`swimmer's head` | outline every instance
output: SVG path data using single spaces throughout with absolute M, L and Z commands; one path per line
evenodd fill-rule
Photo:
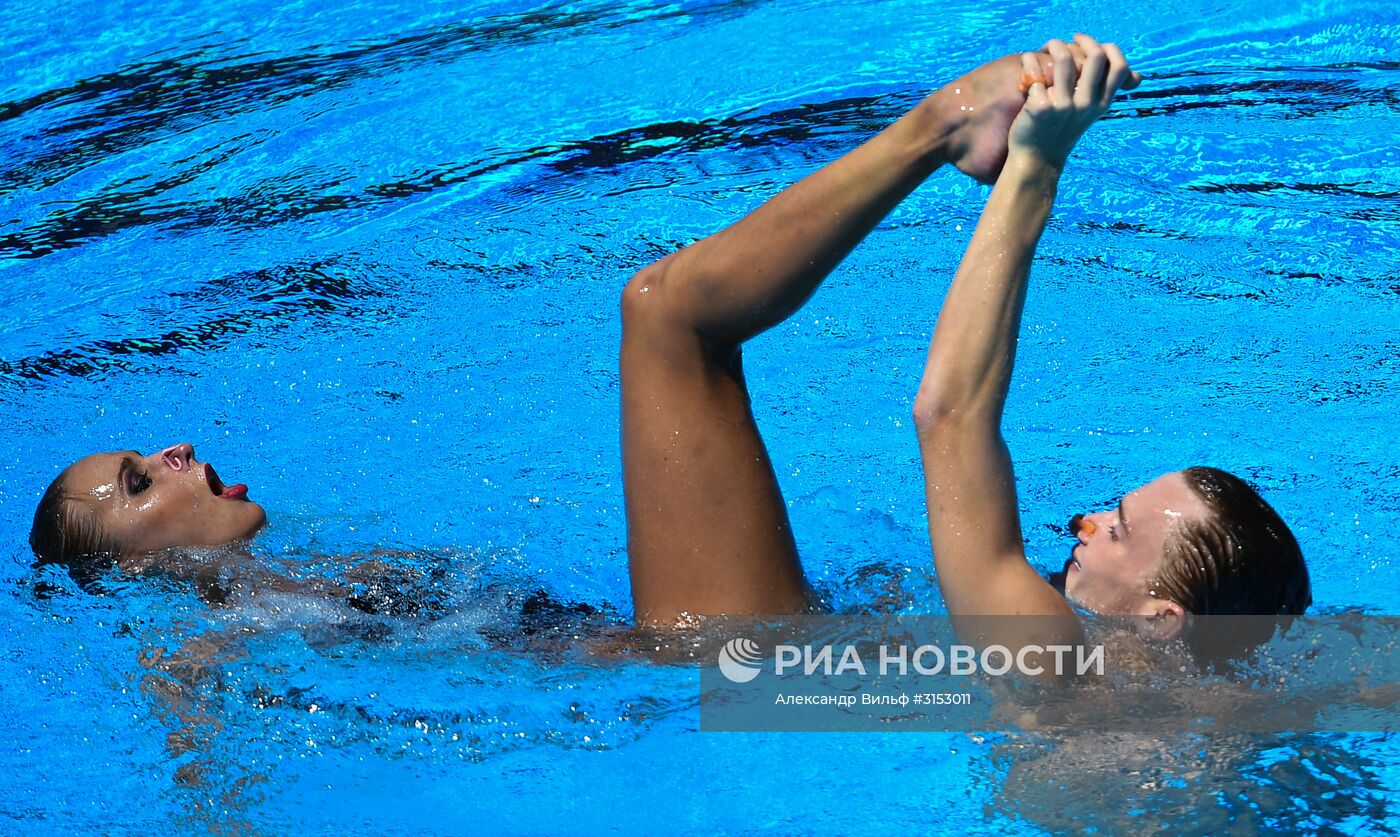
M 252 537 L 267 521 L 263 507 L 248 500 L 246 485 L 224 485 L 209 465 L 196 459 L 193 447 L 185 442 L 145 456 L 133 451 L 96 454 L 83 458 L 62 471 L 45 492 L 36 511 L 29 542 L 40 564 L 64 565 L 80 583 L 94 578 L 102 569 L 115 565 L 132 572 L 147 569 L 158 552 L 174 547 L 200 547 L 221 546 Z
M 1162 636 L 1178 637 L 1188 630 L 1188 615 L 1299 615 L 1312 603 L 1308 571 L 1296 539 L 1277 513 L 1244 481 L 1224 471 L 1202 466 L 1167 474 L 1126 495 L 1116 508 L 1073 518 L 1070 528 L 1079 540 L 1065 569 L 1065 593 L 1072 601 L 1101 614 L 1150 617 L 1163 627 Z

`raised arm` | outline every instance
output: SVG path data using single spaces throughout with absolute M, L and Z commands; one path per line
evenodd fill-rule
M 923 463 L 931 539 L 940 587 L 951 615 L 1073 615 L 1065 599 L 1031 568 L 1024 553 L 1012 464 L 1000 428 L 1011 376 L 1031 260 L 1048 218 L 1063 167 L 1076 140 L 1109 106 L 1116 91 L 1131 76 L 1119 49 L 1078 34 L 1074 40 L 1087 54 L 1078 79 L 1067 45 L 1057 40 L 1047 45 L 1054 63 L 1054 84 L 1032 83 L 1023 109 L 1011 126 L 1008 158 L 989 199 L 939 315 L 915 405 L 915 417 Z M 1027 59 L 1026 74 L 1038 76 L 1038 65 Z

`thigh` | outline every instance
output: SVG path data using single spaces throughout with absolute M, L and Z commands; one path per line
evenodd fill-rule
M 738 349 L 718 353 L 690 329 L 671 329 L 659 321 L 624 321 L 621 361 L 622 395 L 622 441 L 630 571 L 637 624 L 671 625 L 683 614 L 776 614 L 802 611 L 810 601 L 781 492 L 750 408 Z

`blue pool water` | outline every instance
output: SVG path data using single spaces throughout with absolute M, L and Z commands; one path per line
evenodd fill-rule
M 1006 431 L 1017 462 L 1030 554 L 1050 569 L 1064 557 L 1063 521 L 1169 469 L 1209 462 L 1253 478 L 1294 527 L 1311 562 L 1317 611 L 1397 612 L 1400 446 L 1396 439 L 1400 302 L 1399 16 L 1390 2 L 1321 3 L 1302 13 L 1274 3 L 1133 4 L 861 2 L 497 3 L 16 2 L 0 23 L 0 397 L 9 441 L 0 463 L 0 824 L 5 832 L 181 833 L 196 828 L 308 833 L 528 833 L 549 830 L 851 833 L 892 829 L 998 833 L 1099 829 L 1399 831 L 1397 747 L 1386 736 L 1288 736 L 1222 741 L 1030 741 L 1012 736 L 700 734 L 695 669 L 598 657 L 582 641 L 522 639 L 520 603 L 536 592 L 629 615 L 617 424 L 618 293 L 632 270 L 723 225 L 879 128 L 965 66 L 1081 29 L 1118 42 L 1149 79 L 1077 151 L 1037 262 Z M 797 317 L 751 344 L 745 367 L 810 576 L 838 609 L 936 612 L 917 454 L 908 415 L 935 313 L 986 192 L 950 171 L 937 174 L 886 222 Z M 25 540 L 36 499 L 61 466 L 93 450 L 157 448 L 184 439 L 270 510 L 256 552 L 309 569 L 376 548 L 431 576 L 436 617 L 364 618 L 338 604 L 291 596 L 213 610 L 180 587 L 140 582 L 104 598 L 78 594 L 58 574 L 32 571 Z M 209 650 L 196 667 L 160 663 L 202 636 Z

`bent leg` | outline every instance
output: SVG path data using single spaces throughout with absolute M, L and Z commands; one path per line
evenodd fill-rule
M 1019 107 L 1019 57 L 992 63 L 940 90 L 870 141 L 779 194 L 734 225 L 644 269 L 629 282 L 623 294 L 622 437 L 630 574 L 638 624 L 670 625 L 684 614 L 774 614 L 798 612 L 809 605 L 808 592 L 779 487 L 752 413 L 742 371 L 740 347 L 744 341 L 788 317 L 806 301 L 832 269 L 912 190 L 943 162 L 952 162 L 980 179 L 993 179 L 1005 155 L 1007 128 Z
M 797 613 L 808 605 L 806 586 L 777 481 L 751 412 L 738 349 L 727 351 L 709 345 L 692 330 L 676 326 L 647 296 L 664 284 L 643 273 L 630 285 L 623 315 L 622 380 L 622 430 L 629 561 L 638 624 L 670 624 L 683 614 Z M 645 293 L 635 285 L 637 281 L 653 283 Z

